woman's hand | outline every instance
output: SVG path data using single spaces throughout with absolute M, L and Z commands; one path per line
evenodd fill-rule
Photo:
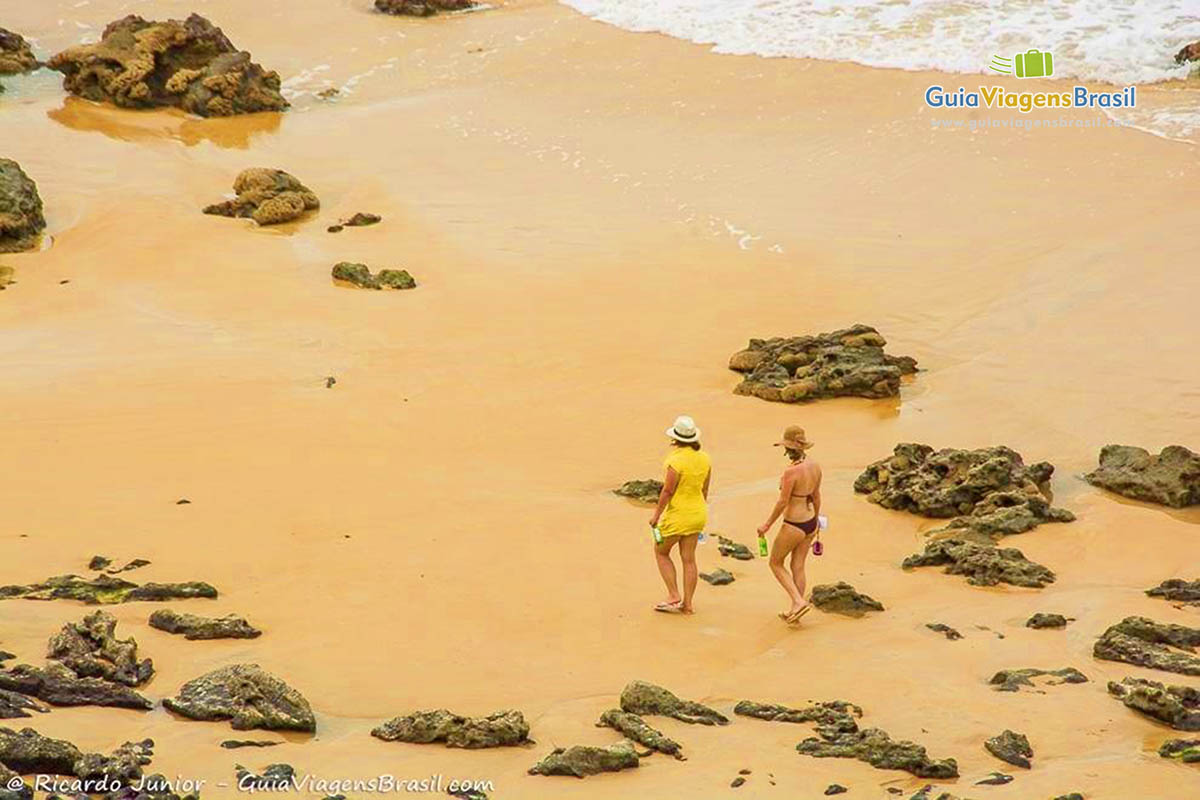
M 659 519 L 657 515 L 651 518 L 649 522 L 650 527 L 653 528 L 658 527 Z
M 772 523 L 768 523 L 761 525 L 757 528 L 758 536 L 761 538 L 766 536 L 770 529 Z

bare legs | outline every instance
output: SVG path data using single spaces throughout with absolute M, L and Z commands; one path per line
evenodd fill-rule
M 673 536 L 665 538 L 663 542 L 654 544 L 655 561 L 668 592 L 668 600 L 657 607 L 663 610 L 668 610 L 664 607 L 677 607 L 682 613 L 692 613 L 692 602 L 698 579 L 698 570 L 695 556 L 698 539 L 698 534 L 683 536 Z M 679 546 L 682 565 L 684 591 L 681 599 L 678 586 L 676 569 L 670 554 L 677 541 Z
M 810 543 L 815 534 L 807 535 L 792 525 L 782 524 L 772 545 L 769 562 L 772 573 L 788 595 L 791 602 L 789 610 L 782 615 L 786 618 L 796 614 L 808 605 L 804 598 L 806 586 L 805 563 Z M 791 556 L 790 570 L 784 563 L 789 555 Z

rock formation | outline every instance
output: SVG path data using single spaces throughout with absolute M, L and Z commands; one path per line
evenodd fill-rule
M 4 28 L 0 27 L 0 75 L 9 75 L 32 71 L 41 65 L 34 55 L 28 42 L 20 35 Z
M 1200 645 L 1200 629 L 1173 624 L 1159 623 L 1144 617 L 1128 617 L 1107 629 L 1094 645 L 1093 654 L 1096 658 L 1127 663 L 1187 675 L 1200 676 L 1200 656 L 1194 652 L 1194 648 Z
M 1200 41 L 1185 45 L 1175 56 L 1176 63 L 1181 64 L 1193 61 L 1200 61 Z
M 236 198 L 207 206 L 203 210 L 204 214 L 241 218 L 250 217 L 259 225 L 281 224 L 297 219 L 307 212 L 319 208 L 320 203 L 316 195 L 292 175 L 281 170 L 269 168 L 250 168 L 242 171 L 235 179 L 233 186 Z
M 120 107 L 139 109 L 172 106 L 200 116 L 224 116 L 263 111 L 282 111 L 289 106 L 281 94 L 279 75 L 252 62 L 249 52 L 238 51 L 222 31 L 200 15 L 192 14 L 185 20 L 149 21 L 132 14 L 107 25 L 99 42 L 72 47 L 54 56 L 46 65 L 64 74 L 64 89 L 91 101 L 111 103 Z
M 474 749 L 521 745 L 528 742 L 529 726 L 520 711 L 510 710 L 499 711 L 484 717 L 472 718 L 454 714 L 444 709 L 429 711 L 420 711 L 404 716 L 396 717 L 371 731 L 371 735 L 382 740 L 423 744 L 443 741 L 447 747 Z
M 722 556 L 731 557 L 737 560 L 752 561 L 755 557 L 751 550 L 745 545 L 734 541 L 723 536 L 718 536 L 718 551 Z
M 42 202 L 35 183 L 22 169 L 16 161 L 0 157 L 0 253 L 20 252 L 36 248 L 45 226 Z
M 184 684 L 176 697 L 163 699 L 163 704 L 168 710 L 192 719 L 207 721 L 230 720 L 234 730 L 262 729 L 315 732 L 316 723 L 309 703 L 300 693 L 254 664 L 239 664 L 218 669 Z
M 616 495 L 629 498 L 643 503 L 652 504 L 657 503 L 660 494 L 663 487 L 662 481 L 653 479 L 633 480 L 627 481 L 612 491 Z
M 202 598 L 215 599 L 218 595 L 217 590 L 207 583 L 199 582 L 171 583 L 167 584 L 149 583 L 141 585 L 106 575 L 100 575 L 88 580 L 75 575 L 51 577 L 39 584 L 0 586 L 0 600 L 19 598 L 37 600 L 67 599 L 80 601 L 89 605 L 105 605 L 141 601 L 159 602 L 176 599 Z
M 103 780 L 119 782 L 133 781 L 142 777 L 142 767 L 150 763 L 153 752 L 153 740 L 147 740 L 137 743 L 127 742 L 108 756 L 97 754 L 85 754 L 70 742 L 49 738 L 29 728 L 18 732 L 9 728 L 0 727 L 0 764 L 18 773 L 72 776 L 97 785 Z
M 859 324 L 847 329 L 811 336 L 750 340 L 747 348 L 734 354 L 729 361 L 729 368 L 746 376 L 734 390 L 736 394 L 751 395 L 770 401 L 799 402 L 842 396 L 880 398 L 898 395 L 901 376 L 917 372 L 916 363 L 913 358 L 892 356 L 884 352 L 885 340 L 874 328 Z
M 1200 579 L 1189 581 L 1178 578 L 1173 578 L 1164 581 L 1157 587 L 1147 590 L 1146 595 L 1154 597 L 1160 597 L 1167 600 L 1181 602 L 1189 604 L 1200 604 Z
M 1200 731 L 1200 689 L 1179 685 L 1168 685 L 1140 678 L 1127 677 L 1120 682 L 1111 681 L 1107 685 L 1108 692 L 1122 701 L 1126 707 L 1164 723 L 1177 730 L 1190 731 Z
M 1168 739 L 1161 745 L 1158 752 L 1160 757 L 1178 759 L 1183 763 L 1200 764 L 1200 739 Z
M 995 673 L 989 682 L 999 691 L 1019 691 L 1022 687 L 1029 688 L 1036 688 L 1032 678 L 1044 676 L 1051 676 L 1046 685 L 1074 684 L 1085 683 L 1089 680 L 1083 673 L 1072 667 L 1067 667 L 1056 670 L 1047 670 L 1036 668 L 1031 668 L 1004 670 Z
M 1074 520 L 1072 512 L 1051 507 L 1048 486 L 1054 467 L 1045 461 L 1026 466 L 1019 453 L 1002 446 L 974 450 L 946 449 L 936 451 L 928 445 L 904 443 L 895 446 L 893 455 L 869 465 L 854 483 L 855 491 L 868 495 L 868 500 L 884 507 L 935 518 L 954 518 L 947 526 L 930 534 L 985 543 L 994 542 L 1000 537 L 1025 532 L 1043 522 L 1065 522 Z
M 684 760 L 681 745 L 646 723 L 640 716 L 617 709 L 610 709 L 602 714 L 598 723 L 598 727 L 610 727 L 628 738 L 652 750 Z
M 729 572 L 721 568 L 717 568 L 709 573 L 700 573 L 699 578 L 714 586 L 727 585 L 735 581 L 735 577 Z
M 797 709 L 775 704 L 762 704 L 744 699 L 735 705 L 734 714 L 770 721 L 793 723 L 815 723 L 818 732 L 823 731 L 833 734 L 857 732 L 859 728 L 856 719 L 861 718 L 863 711 L 856 705 L 843 701 L 828 701 L 812 704 L 804 708 Z
M 95 677 L 81 678 L 61 663 L 52 662 L 43 668 L 22 664 L 0 671 L 0 689 L 15 692 L 39 699 L 54 706 L 96 706 L 148 710 L 153 707 L 153 702 L 127 686 Z
M 46 713 L 49 709 L 35 702 L 30 698 L 22 694 L 0 688 L 0 719 L 26 718 L 31 716 L 30 711 L 41 713 Z
M 1153 455 L 1143 448 L 1123 445 L 1107 445 L 1099 452 L 1099 468 L 1083 476 L 1088 482 L 1129 498 L 1179 508 L 1200 504 L 1200 454 L 1178 445 L 1164 447 L 1159 454 Z
M 363 212 L 358 212 L 349 218 L 327 228 L 327 232 L 334 233 L 340 232 L 347 227 L 363 227 L 373 225 L 382 221 L 381 215 Z
M 636 680 L 629 683 L 624 689 L 620 697 L 620 706 L 623 711 L 641 716 L 650 715 L 660 715 L 670 717 L 688 723 L 710 725 L 728 725 L 728 718 L 716 710 L 695 702 L 681 699 L 665 688 Z
M 367 266 L 361 263 L 345 262 L 340 262 L 333 267 L 331 274 L 334 279 L 350 283 L 360 288 L 380 290 L 385 289 L 395 289 L 400 290 L 416 288 L 416 281 L 406 269 L 383 269 L 373 274 Z
M 639 766 L 639 759 L 631 744 L 624 742 L 605 747 L 585 746 L 573 746 L 569 748 L 557 748 L 551 753 L 528 770 L 529 774 L 549 776 L 553 775 L 572 776 L 579 778 L 604 772 L 614 772 Z
M 291 765 L 279 763 L 269 765 L 259 774 L 254 773 L 239 764 L 234 767 L 237 780 L 236 786 L 239 792 L 282 792 L 291 790 L 295 777 L 295 770 Z
M 949 640 L 959 640 L 963 638 L 962 634 L 955 629 L 942 623 L 926 623 L 925 627 L 932 631 L 944 634 L 945 638 Z
M 896 741 L 891 739 L 887 733 L 879 729 L 872 728 L 853 732 L 837 732 L 818 729 L 819 737 L 811 737 L 799 743 L 796 748 L 798 752 L 820 758 L 830 757 L 853 758 L 864 761 L 879 769 L 894 769 L 903 770 L 919 777 L 939 779 L 954 778 L 958 776 L 957 762 L 953 758 L 930 760 L 925 748 L 910 741 Z
M 187 640 L 236 639 L 244 639 L 257 638 L 262 632 L 252 626 L 243 618 L 231 615 L 219 618 L 210 618 L 187 614 L 181 614 L 165 609 L 155 612 L 149 619 L 150 626 L 173 634 L 182 634 Z
M 869 611 L 884 611 L 883 605 L 869 596 L 858 592 L 850 584 L 840 581 L 835 584 L 818 585 L 812 589 L 810 601 L 816 608 L 829 613 L 835 613 L 853 617 L 862 617 Z
M 1026 621 L 1025 626 L 1036 629 L 1055 628 L 1065 628 L 1068 623 L 1068 619 L 1064 616 L 1060 614 L 1039 612 L 1034 614 Z
M 984 746 L 986 750 L 999 759 L 1015 766 L 1030 769 L 1032 765 L 1030 760 L 1034 754 L 1031 746 L 1026 736 L 1007 729 L 1000 734 L 986 740 Z
M 459 11 L 473 8 L 478 4 L 473 0 L 375 0 L 375 8 L 381 12 L 394 15 L 402 15 L 422 17 L 432 16 L 440 12 Z
M 134 639 L 119 640 L 115 634 L 116 619 L 105 611 L 96 611 L 77 623 L 69 623 L 50 640 L 47 658 L 61 663 L 81 678 L 97 678 L 131 687 L 141 686 L 150 680 L 154 672 L 151 659 L 138 660 L 137 644 Z
M 1002 583 L 1031 588 L 1042 588 L 1055 580 L 1055 574 L 1044 566 L 1026 559 L 1022 552 L 1014 548 L 1003 548 L 955 539 L 944 539 L 927 543 L 923 553 L 911 555 L 903 561 L 902 566 L 906 569 L 928 566 L 946 566 L 945 573 L 966 576 L 969 584 L 980 586 L 991 586 Z

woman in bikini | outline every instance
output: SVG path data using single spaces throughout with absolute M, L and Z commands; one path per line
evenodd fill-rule
M 797 426 L 789 426 L 776 446 L 781 446 L 792 463 L 783 473 L 780 483 L 780 495 L 768 520 L 758 528 L 759 537 L 763 539 L 776 520 L 782 515 L 783 521 L 771 547 L 769 561 L 772 572 L 790 598 L 791 605 L 788 611 L 781 613 L 780 617 L 790 624 L 797 621 L 812 608 L 804 597 L 806 586 L 805 564 L 807 555 L 819 531 L 821 469 L 816 463 L 806 459 L 806 451 L 814 445 L 806 439 L 804 428 Z M 790 556 L 790 568 L 783 563 Z
M 696 556 L 698 537 L 707 524 L 707 500 L 711 478 L 711 461 L 707 453 L 700 449 L 699 430 L 690 416 L 680 416 L 666 432 L 673 446 L 672 451 L 665 460 L 666 474 L 657 505 L 650 521 L 651 528 L 659 531 L 662 541 L 654 543 L 654 553 L 657 565 L 668 592 L 667 600 L 656 605 L 655 610 L 668 613 L 693 614 L 693 597 L 697 583 L 698 571 Z M 678 543 L 683 576 L 683 593 L 680 597 L 676 571 L 670 552 Z

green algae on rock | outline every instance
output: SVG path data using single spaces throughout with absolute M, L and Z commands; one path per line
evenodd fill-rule
M 910 555 L 901 563 L 904 569 L 929 566 L 946 566 L 945 573 L 966 576 L 969 584 L 980 586 L 993 586 L 1001 583 L 1030 588 L 1042 588 L 1056 580 L 1054 573 L 1043 565 L 1029 560 L 1017 548 L 1001 548 L 991 545 L 955 539 L 943 539 L 928 542 L 923 553 Z
M 1069 620 L 1062 614 L 1037 612 L 1026 621 L 1025 626 L 1036 629 L 1057 628 L 1065 628 Z
M 1035 755 L 1026 735 L 1007 730 L 986 740 L 984 744 L 985 749 L 997 758 L 1007 763 L 1026 769 L 1030 769 L 1032 765 L 1030 760 Z
M 1200 504 L 1200 454 L 1178 445 L 1164 447 L 1157 456 L 1140 447 L 1121 445 L 1107 445 L 1100 451 L 1098 468 L 1083 476 L 1088 482 L 1123 496 L 1142 501 L 1179 508 Z
M 0 726 L 0 764 L 19 773 L 73 776 L 87 782 L 121 782 L 137 780 L 143 776 L 141 767 L 150 763 L 154 744 L 152 740 L 125 743 L 108 756 L 94 753 L 85 753 L 68 741 L 49 738 L 29 728 L 19 731 Z
M 236 198 L 209 205 L 202 210 L 204 214 L 241 218 L 249 217 L 261 226 L 285 223 L 299 218 L 309 211 L 319 208 L 320 204 L 318 197 L 295 177 L 282 170 L 271 168 L 247 168 L 236 176 L 233 186 Z
M 860 706 L 839 700 L 814 703 L 804 708 L 797 709 L 775 704 L 763 704 L 746 700 L 736 703 L 734 710 L 734 714 L 770 721 L 802 724 L 807 723 L 815 723 L 818 731 L 827 731 L 835 734 L 853 732 L 860 730 L 855 718 L 861 718 L 863 712 Z
M 1107 685 L 1108 692 L 1120 700 L 1129 708 L 1164 723 L 1177 730 L 1190 731 L 1200 731 L 1200 689 L 1179 685 L 1168 685 L 1140 678 L 1127 677 L 1120 682 L 1110 681 Z
M 640 716 L 617 709 L 611 709 L 602 713 L 597 727 L 610 727 L 626 737 L 655 751 L 672 756 L 679 760 L 685 760 L 682 751 L 682 746 L 645 722 Z
M 230 721 L 234 730 L 260 729 L 311 732 L 316 731 L 316 721 L 308 701 L 297 691 L 255 664 L 238 664 L 218 669 L 185 683 L 174 698 L 165 698 L 162 703 L 167 709 L 188 718 L 203 721 Z
M 1178 759 L 1183 763 L 1200 764 L 1200 739 L 1168 739 L 1158 749 L 1159 756 L 1165 758 Z
M 620 699 L 620 706 L 623 711 L 639 715 L 658 715 L 670 717 L 686 723 L 710 725 L 728 725 L 729 719 L 718 711 L 696 702 L 688 700 L 683 700 L 664 688 L 641 681 L 636 680 L 629 683 L 622 692 Z
M 1200 645 L 1200 628 L 1190 628 L 1185 626 L 1158 622 L 1139 616 L 1131 616 L 1109 627 L 1094 644 L 1093 654 L 1096 658 L 1127 663 L 1187 675 L 1200 676 L 1200 658 L 1192 649 Z
M 149 710 L 154 706 L 151 701 L 127 686 L 98 678 L 82 678 L 60 663 L 52 662 L 43 668 L 22 664 L 0 670 L 0 689 L 15 692 L 39 699 L 53 706 L 69 707 L 74 706 L 91 706 L 112 707 L 139 710 Z
M 427 17 L 443 12 L 468 10 L 477 6 L 476 0 L 375 0 L 374 6 L 378 12 L 394 15 Z
M 278 73 L 264 70 L 247 52 L 239 51 L 222 31 L 205 18 L 193 13 L 185 20 L 148 21 L 134 14 L 108 24 L 99 42 L 74 46 L 52 57 L 47 66 L 64 74 L 64 87 L 68 92 L 96 102 L 107 102 L 123 108 L 143 109 L 172 106 L 203 117 L 224 116 L 263 111 L 283 111 L 289 106 L 281 93 Z
M 529 742 L 529 726 L 520 710 L 506 710 L 495 712 L 485 717 L 473 718 L 455 714 L 445 709 L 426 711 L 418 711 L 408 715 L 396 717 L 371 731 L 371 735 L 384 741 L 396 741 L 421 744 L 443 742 L 447 747 L 473 749 L 523 745 Z
M 23 170 L 17 162 L 10 159 L 0 158 L 0 253 L 13 253 L 35 249 L 38 245 L 46 224 L 43 212 L 43 205 L 36 184 Z M 7 278 L 0 283 L 8 283 Z
M 116 619 L 105 611 L 96 611 L 77 623 L 69 623 L 49 641 L 47 658 L 63 664 L 81 678 L 97 678 L 131 687 L 142 686 L 155 674 L 151 659 L 138 660 L 138 645 L 134 639 L 118 639 L 115 634 Z
M 845 396 L 880 398 L 898 396 L 901 376 L 917 372 L 915 359 L 888 355 L 882 350 L 887 343 L 875 328 L 859 324 L 849 328 L 811 336 L 764 339 L 751 339 L 747 347 L 730 357 L 729 368 L 746 376 L 733 392 L 779 402 L 805 402 L 818 399 Z
M 173 634 L 181 634 L 188 640 L 239 639 L 248 639 L 260 637 L 262 633 L 243 618 L 231 615 L 219 618 L 211 618 L 188 614 L 180 614 L 168 609 L 155 611 L 148 620 L 151 627 Z
M 49 600 L 62 599 L 76 600 L 91 605 L 106 605 L 140 601 L 157 602 L 178 599 L 202 598 L 213 599 L 218 596 L 217 590 L 207 583 L 199 582 L 170 583 L 166 584 L 150 583 L 140 585 L 107 575 L 100 575 L 88 580 L 75 575 L 64 575 L 49 578 L 39 584 L 0 586 L 0 600 L 11 599 Z
M 879 729 L 872 728 L 853 732 L 818 731 L 820 738 L 811 737 L 799 743 L 796 748 L 799 753 L 819 758 L 833 757 L 852 758 L 864 761 L 879 769 L 892 769 L 903 770 L 919 777 L 939 779 L 954 778 L 958 776 L 957 761 L 952 758 L 936 760 L 930 759 L 924 747 L 907 740 L 897 741 L 891 739 L 887 733 Z
M 850 584 L 840 581 L 835 584 L 825 584 L 814 587 L 811 594 L 810 601 L 815 607 L 825 612 L 854 617 L 862 617 L 869 611 L 884 611 L 884 605 L 869 596 L 858 592 Z
M 1051 676 L 1046 685 L 1075 684 L 1088 682 L 1088 678 L 1077 669 L 1070 667 L 1053 670 L 1047 670 L 1036 668 L 1031 668 L 1004 670 L 995 673 L 989 681 L 998 691 L 1018 691 L 1022 688 L 1036 688 L 1032 678 L 1046 676 Z
M 415 288 L 417 281 L 405 270 L 383 269 L 373 274 L 365 264 L 350 262 L 340 262 L 332 268 L 331 274 L 334 279 L 352 284 L 360 288 L 379 290 L 384 289 L 402 290 Z
M 12 75 L 32 71 L 41 67 L 38 59 L 34 56 L 30 45 L 21 35 L 0 26 L 0 75 Z
M 605 772 L 613 772 L 639 767 L 639 758 L 632 745 L 628 741 L 604 747 L 575 745 L 569 748 L 557 748 L 527 771 L 531 775 L 584 777 Z
M 663 482 L 656 479 L 647 479 L 645 480 L 633 480 L 627 481 L 617 488 L 612 490 L 614 494 L 648 504 L 656 503 L 663 488 Z

